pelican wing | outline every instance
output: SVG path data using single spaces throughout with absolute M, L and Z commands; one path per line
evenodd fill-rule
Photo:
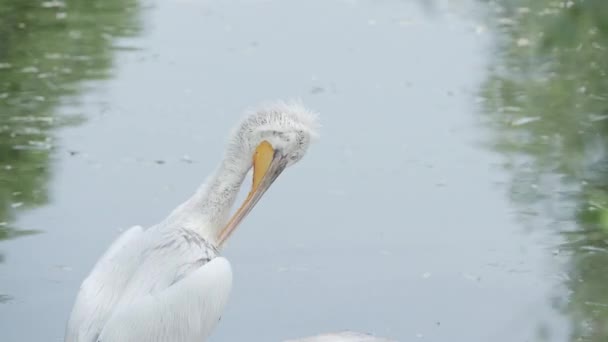
M 97 341 L 104 342 L 158 342 L 165 341 L 184 342 L 205 341 L 219 320 L 229 297 L 232 283 L 232 274 L 229 262 L 224 257 L 216 257 L 182 279 L 156 294 L 143 294 L 130 302 L 118 306 L 104 327 Z
M 104 324 L 123 292 L 139 262 L 138 257 L 141 253 L 144 232 L 141 226 L 134 226 L 120 235 L 97 262 L 92 271 L 82 283 L 67 325 L 65 342 L 88 342 L 95 341 Z

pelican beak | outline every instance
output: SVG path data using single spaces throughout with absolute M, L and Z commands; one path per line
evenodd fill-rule
M 241 206 L 231 218 L 227 224 L 220 232 L 218 238 L 217 245 L 221 246 L 233 232 L 240 223 L 253 208 L 270 186 L 287 166 L 287 159 L 277 150 L 275 150 L 269 142 L 264 141 L 256 148 L 253 160 L 253 176 L 252 187 L 247 197 Z

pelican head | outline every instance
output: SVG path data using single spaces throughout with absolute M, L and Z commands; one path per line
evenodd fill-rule
M 311 140 L 317 136 L 317 114 L 305 108 L 300 103 L 288 103 L 278 102 L 248 113 L 234 132 L 228 147 L 227 162 L 233 165 L 234 169 L 241 169 L 240 164 L 247 163 L 245 168 L 247 172 L 253 166 L 253 174 L 252 187 L 246 199 L 219 234 L 218 239 L 219 246 L 228 238 L 238 225 L 251 210 L 285 168 L 296 163 L 303 157 L 307 150 Z

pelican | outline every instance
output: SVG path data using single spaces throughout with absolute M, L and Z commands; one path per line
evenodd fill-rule
M 171 341 L 196 342 L 205 341 L 219 321 L 228 299 L 232 284 L 231 264 L 219 254 L 222 246 L 285 168 L 298 162 L 304 155 L 317 129 L 317 114 L 296 103 L 279 102 L 261 108 L 246 115 L 234 131 L 228 143 L 225 155 L 218 168 L 194 194 L 158 224 L 145 229 L 140 226 L 132 227 L 120 235 L 100 258 L 81 286 L 66 327 L 65 342 Z M 253 171 L 252 188 L 243 203 L 229 220 L 228 216 L 244 179 L 252 167 Z
M 251 112 L 243 118 L 231 135 L 225 154 L 218 168 L 194 194 L 170 213 L 162 222 L 148 228 L 132 227 L 120 235 L 100 258 L 82 283 L 66 327 L 65 342 L 205 342 L 219 321 L 228 299 L 232 284 L 231 264 L 219 254 L 223 245 L 284 169 L 298 162 L 305 154 L 311 141 L 317 134 L 317 114 L 296 103 L 277 102 Z M 251 191 L 242 204 L 229 219 L 229 214 L 246 175 L 253 167 Z M 372 341 L 367 339 L 351 339 L 353 334 L 334 334 L 334 341 Z M 324 342 L 327 335 L 320 336 Z M 305 341 L 318 341 L 313 338 Z

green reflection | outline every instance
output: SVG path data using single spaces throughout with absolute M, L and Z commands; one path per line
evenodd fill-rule
M 48 187 L 54 150 L 54 129 L 63 126 L 80 122 L 82 118 L 63 114 L 56 110 L 71 97 L 79 93 L 84 87 L 83 81 L 110 77 L 112 57 L 115 50 L 114 38 L 132 35 L 138 31 L 136 0 L 106 0 L 102 1 L 60 0 L 45 1 L 35 0 L 0 0 L 0 240 L 11 238 L 33 232 L 13 226 L 13 222 L 20 211 L 45 204 L 49 200 Z
M 489 2 L 492 10 L 491 21 L 501 34 L 490 74 L 482 89 L 483 109 L 487 123 L 494 129 L 493 145 L 507 157 L 507 166 L 513 175 L 510 191 L 513 201 L 519 205 L 521 216 L 532 226 L 544 225 L 556 231 L 563 237 L 564 243 L 560 248 L 568 253 L 567 276 L 565 283 L 569 290 L 569 297 L 559 301 L 559 306 L 573 319 L 571 341 L 608 342 L 608 206 L 608 70 L 608 1 L 602 0 L 572 1 L 528 0 L 506 1 Z

